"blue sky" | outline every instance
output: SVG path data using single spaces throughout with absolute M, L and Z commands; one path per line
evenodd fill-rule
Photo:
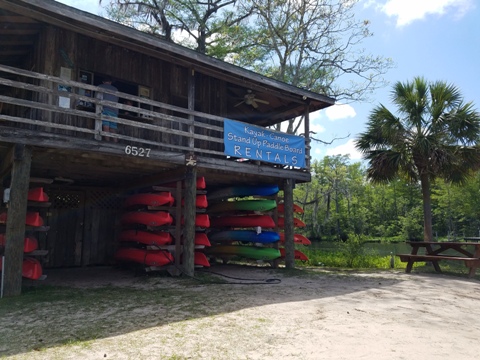
M 390 84 L 385 88 L 379 89 L 371 96 L 372 102 L 337 105 L 311 115 L 311 129 L 317 132 L 316 136 L 326 141 L 336 138 L 349 137 L 329 145 L 313 144 L 312 157 L 320 159 L 327 155 L 349 154 L 352 161 L 360 161 L 360 155 L 355 150 L 353 144 L 357 135 L 364 130 L 368 116 L 373 107 L 381 103 L 393 110 L 390 100 L 391 85 L 398 81 L 410 81 L 416 76 L 422 76 L 431 81 L 441 80 L 456 85 L 461 91 L 466 101 L 473 101 L 480 111 L 480 92 L 478 84 L 480 80 L 479 60 L 480 54 L 480 10 L 476 0 L 361 0 L 356 6 L 356 15 L 358 19 L 369 19 L 374 36 L 363 43 L 367 53 L 391 58 L 397 65 L 384 76 Z M 97 15 L 102 12 L 97 0 L 57 0 L 60 2 Z M 103 0 L 105 4 L 109 1 Z

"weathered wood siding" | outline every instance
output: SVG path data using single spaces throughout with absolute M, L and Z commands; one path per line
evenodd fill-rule
M 45 267 L 68 267 L 107 264 L 111 263 L 116 246 L 116 239 L 118 232 L 118 215 L 121 202 L 113 191 L 106 189 L 96 189 L 92 190 L 48 190 L 51 203 L 46 219 L 46 223 L 50 228 L 41 244 L 48 253 L 44 260 Z

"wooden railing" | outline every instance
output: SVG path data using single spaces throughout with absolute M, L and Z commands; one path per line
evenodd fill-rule
M 0 84 L 3 89 L 0 101 L 3 105 L 3 114 L 0 114 L 0 119 L 9 122 L 11 127 L 20 125 L 41 131 L 53 132 L 71 136 L 93 138 L 100 140 L 102 136 L 114 138 L 130 143 L 156 146 L 176 150 L 224 156 L 222 149 L 223 139 L 223 118 L 120 92 L 112 92 L 95 86 L 11 67 L 0 65 Z M 114 94 L 123 100 L 130 100 L 139 106 L 134 106 L 102 100 L 79 94 L 87 92 L 94 94 L 99 91 Z M 102 120 L 113 121 L 122 125 L 122 132 L 116 134 L 102 131 Z M 119 118 L 113 118 L 101 114 L 102 105 L 119 109 L 120 113 Z M 13 74 L 15 78 L 22 78 L 23 81 L 12 80 L 4 73 Z M 122 115 L 122 112 L 128 112 L 135 115 Z M 92 104 L 91 108 L 84 106 L 84 104 Z
M 0 122 L 4 122 L 8 126 L 48 133 L 53 133 L 75 138 L 100 140 L 104 137 L 116 138 L 121 143 L 161 150 L 180 152 L 193 152 L 197 154 L 205 154 L 209 157 L 226 158 L 223 149 L 223 124 L 225 118 L 120 92 L 113 92 L 91 85 L 12 67 L 0 65 L 0 108 L 3 104 L 3 111 L 0 111 Z M 123 102 L 115 103 L 93 97 L 82 95 L 86 93 L 94 94 L 99 91 L 110 93 L 119 97 Z M 102 131 L 102 120 L 112 121 L 121 125 L 121 131 L 114 133 Z M 103 105 L 119 109 L 120 114 L 117 119 L 102 114 Z M 139 106 L 124 105 L 124 100 L 130 100 Z M 134 115 L 124 115 L 125 111 Z

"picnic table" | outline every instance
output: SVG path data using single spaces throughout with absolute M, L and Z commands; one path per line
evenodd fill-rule
M 411 254 L 397 254 L 402 262 L 407 262 L 406 273 L 410 273 L 415 262 L 423 262 L 427 261 L 432 263 L 436 271 L 441 273 L 441 269 L 438 262 L 442 260 L 459 261 L 463 261 L 466 267 L 469 268 L 469 278 L 474 277 L 477 268 L 480 267 L 480 242 L 436 242 L 413 241 L 407 242 L 411 247 Z M 421 248 L 425 250 L 420 253 L 418 253 Z

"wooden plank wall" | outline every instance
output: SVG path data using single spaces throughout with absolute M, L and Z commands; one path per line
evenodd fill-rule
M 45 221 L 50 228 L 42 245 L 44 249 L 48 250 L 48 254 L 43 261 L 46 268 L 61 267 L 68 267 L 111 264 L 116 247 L 116 240 L 118 232 L 118 218 L 120 202 L 115 192 L 107 189 L 97 189 L 89 190 L 47 190 L 52 204 Z

